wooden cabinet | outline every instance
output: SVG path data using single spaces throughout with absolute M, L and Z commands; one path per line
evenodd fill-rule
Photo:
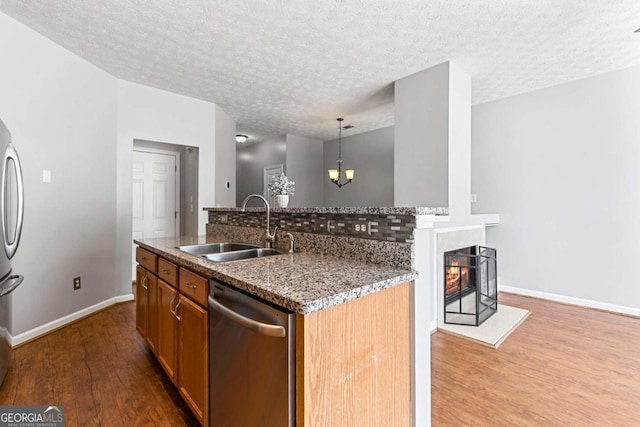
M 190 271 L 180 267 L 180 278 L 179 283 L 180 293 L 188 297 L 193 301 L 204 307 L 208 307 L 208 303 L 207 300 L 209 291 L 208 290 L 208 280 Z
M 411 425 L 411 387 L 410 284 L 406 283 L 306 315 L 296 314 L 296 388 L 297 400 L 296 427 L 329 426 L 368 426 L 403 427 Z
M 182 397 L 203 426 L 208 425 L 208 366 L 209 341 L 208 336 L 208 280 L 144 249 L 137 247 L 136 252 L 136 259 L 139 264 L 136 269 L 136 327 L 168 376 L 177 387 Z
M 178 325 L 179 346 L 178 351 L 178 390 L 203 426 L 208 425 L 208 355 L 209 351 L 208 334 L 208 311 L 181 294 L 177 312 L 179 320 Z
M 300 427 L 353 425 L 403 427 L 411 425 L 411 394 L 410 283 L 406 283 L 309 314 L 297 314 L 295 334 L 296 368 L 295 380 L 296 400 L 296 425 Z M 208 279 L 138 247 L 135 254 L 138 261 L 136 287 L 136 326 L 186 403 L 203 426 L 209 426 L 209 346 Z
M 150 271 L 138 265 L 136 269 L 136 328 L 144 339 L 152 352 L 156 352 L 158 328 L 157 321 L 157 277 Z
M 168 284 L 174 287 L 178 287 L 178 266 L 162 258 L 158 258 L 158 277 L 163 280 Z
M 163 280 L 158 280 L 158 291 L 157 295 L 158 307 L 158 326 L 157 357 L 159 362 L 173 383 L 177 386 L 178 335 L 178 321 L 175 315 L 174 310 L 178 302 L 179 291 Z
M 136 262 L 141 266 L 155 275 L 157 271 L 157 262 L 158 256 L 147 250 L 137 247 L 136 250 Z
M 147 316 L 148 286 L 146 283 L 148 271 L 138 265 L 136 269 L 136 328 L 144 339 L 146 335 L 147 325 Z

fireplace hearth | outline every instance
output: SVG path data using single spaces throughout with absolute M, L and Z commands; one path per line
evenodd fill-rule
M 496 249 L 479 246 L 472 246 L 443 253 L 444 255 L 444 322 L 450 324 L 478 326 L 497 312 L 497 272 Z

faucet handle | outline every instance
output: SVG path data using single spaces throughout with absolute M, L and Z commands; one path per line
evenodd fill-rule
M 275 226 L 273 230 L 273 234 L 270 234 L 269 229 L 266 230 L 262 240 L 263 240 L 265 249 L 266 248 L 270 248 L 272 247 L 274 242 L 275 242 L 277 229 L 279 227 Z
M 294 253 L 294 238 L 292 234 L 292 233 L 289 232 L 286 234 L 290 241 L 289 253 L 292 254 Z

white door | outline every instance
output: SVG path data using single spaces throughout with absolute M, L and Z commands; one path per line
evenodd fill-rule
M 268 193 L 267 186 L 273 176 L 278 176 L 283 173 L 283 164 L 277 165 L 264 167 L 263 183 L 264 189 L 263 188 L 264 193 L 264 197 L 268 200 L 271 207 L 274 207 L 274 201 L 275 197 Z
M 179 219 L 178 210 L 179 198 L 177 192 L 179 188 L 177 184 L 177 153 L 171 154 L 134 150 L 133 154 L 132 177 L 133 186 L 132 215 L 132 235 L 133 239 L 172 237 L 179 234 Z M 135 245 L 134 247 L 132 265 L 132 277 L 135 277 Z

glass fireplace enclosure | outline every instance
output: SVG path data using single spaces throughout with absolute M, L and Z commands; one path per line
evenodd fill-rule
M 497 311 L 497 272 L 496 249 L 480 246 L 473 246 L 444 253 L 444 322 L 448 324 L 479 326 Z

